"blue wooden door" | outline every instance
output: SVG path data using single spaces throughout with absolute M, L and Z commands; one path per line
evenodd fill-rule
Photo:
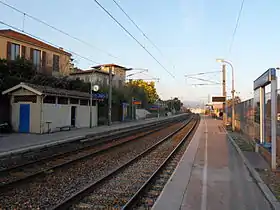
M 29 133 L 30 131 L 30 104 L 20 104 L 20 111 L 19 132 L 24 133 Z

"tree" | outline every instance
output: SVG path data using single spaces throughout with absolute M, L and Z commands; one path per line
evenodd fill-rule
M 175 109 L 176 111 L 180 111 L 182 106 L 183 106 L 183 104 L 176 96 L 175 98 L 167 101 L 167 105 L 169 110 L 172 111 L 170 110 Z
M 235 101 L 234 99 L 235 103 L 236 104 L 237 104 L 241 103 L 241 100 L 239 96 L 235 96 Z M 232 104 L 232 99 L 231 99 L 227 100 L 228 107 L 229 106 L 233 105 Z
M 127 83 L 127 87 L 139 89 L 140 92 L 139 92 L 144 98 L 144 94 L 145 93 L 147 97 L 148 103 L 152 104 L 155 103 L 156 100 L 160 98 L 159 97 L 156 90 L 155 86 L 155 82 L 147 82 L 143 80 L 134 80 Z M 144 90 L 144 92 L 142 91 L 140 90 Z

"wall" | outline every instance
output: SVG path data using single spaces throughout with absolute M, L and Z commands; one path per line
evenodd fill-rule
M 47 126 L 46 122 L 48 121 L 52 122 L 50 125 L 51 130 L 57 130 L 57 127 L 71 125 L 71 118 L 70 113 L 71 115 L 71 109 L 69 105 L 43 104 L 42 109 L 42 130 L 43 132 L 47 132 Z
M 98 73 L 94 72 L 96 73 L 91 74 L 93 73 L 86 73 L 70 75 L 70 77 L 74 79 L 79 78 L 85 82 L 89 82 L 92 81 L 94 85 L 95 84 L 99 84 L 108 85 L 109 85 L 109 75 L 104 74 L 100 73 Z M 104 78 L 106 82 L 105 83 L 105 84 L 104 83 Z
M 65 54 L 49 50 L 39 46 L 35 46 L 29 43 L 24 42 L 11 39 L 6 37 L 0 36 L 0 58 L 2 58 L 6 59 L 7 57 L 7 43 L 8 41 L 12 43 L 18 44 L 22 46 L 22 45 L 26 47 L 26 51 L 25 58 L 29 60 L 30 58 L 30 48 L 41 50 L 41 58 L 42 56 L 42 51 L 46 51 L 46 68 L 44 73 L 48 74 L 52 74 L 54 72 L 52 71 L 53 65 L 53 55 L 57 55 L 60 56 L 59 63 L 60 67 L 60 71 L 57 73 L 64 75 L 68 75 L 70 72 L 70 66 L 71 68 L 70 61 L 70 56 Z M 21 46 L 20 48 L 20 55 L 21 53 Z M 56 74 L 55 71 L 54 74 Z
M 89 126 L 90 120 L 89 116 L 90 108 L 89 106 L 73 105 L 63 105 L 57 104 L 59 105 L 51 104 L 43 104 L 42 130 L 43 132 L 47 132 L 48 130 L 47 123 L 45 122 L 49 121 L 53 123 L 50 124 L 51 131 L 57 131 L 60 129 L 57 127 L 67 126 L 71 125 L 71 107 L 73 106 L 77 107 L 76 110 L 76 128 L 90 127 Z M 93 126 L 97 126 L 97 106 L 93 106 L 92 111 L 92 118 Z
M 79 106 L 77 107 L 76 120 L 76 126 L 81 128 L 84 127 L 89 127 L 90 123 L 90 119 L 89 115 L 90 111 L 90 107 L 88 106 Z M 92 109 L 92 124 L 93 126 L 97 126 L 98 117 L 97 114 L 97 106 L 93 106 Z
M 14 131 L 17 132 L 19 131 L 20 111 L 20 104 L 30 104 L 30 133 L 40 133 L 40 105 L 36 103 L 37 104 L 33 103 L 21 102 L 19 103 L 12 103 L 11 106 L 11 124 L 13 128 Z
M 114 74 L 113 80 L 112 82 L 115 87 L 120 87 L 120 86 L 124 85 L 126 77 L 126 71 L 124 69 L 117 67 L 114 66 L 112 70 L 112 71 Z M 109 68 L 111 67 L 102 67 L 102 71 L 109 72 Z M 121 85 L 120 84 L 121 81 Z
M 37 96 L 37 103 L 21 102 L 17 103 L 13 103 L 14 99 L 14 96 L 27 95 L 35 95 L 35 94 L 27 90 L 23 89 L 20 89 L 12 93 L 12 95 L 10 99 L 11 115 L 11 124 L 13 128 L 14 131 L 17 132 L 19 131 L 20 111 L 20 104 L 30 104 L 30 133 L 36 133 L 40 132 L 40 98 L 41 97 Z

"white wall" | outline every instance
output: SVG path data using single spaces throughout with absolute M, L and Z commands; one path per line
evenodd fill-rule
M 87 106 L 75 105 L 63 105 L 47 104 L 43 104 L 42 128 L 43 132 L 47 132 L 48 128 L 46 122 L 48 121 L 52 122 L 50 125 L 51 130 L 56 131 L 60 129 L 57 127 L 67 126 L 71 125 L 71 106 L 76 106 L 76 127 L 79 128 L 85 127 L 89 127 L 90 123 L 89 113 L 91 107 Z M 97 106 L 93 106 L 92 111 L 92 118 L 93 126 L 97 126 Z
M 18 103 L 12 103 L 11 106 L 11 123 L 14 130 L 14 131 L 18 132 L 19 131 L 20 113 L 20 104 L 30 104 L 30 133 L 40 133 L 40 105 L 37 103 L 29 103 L 22 102 Z
M 80 127 L 78 128 L 85 127 L 89 127 L 90 125 L 90 114 L 89 116 L 90 111 L 90 107 L 88 106 L 77 106 L 76 117 L 76 127 Z M 97 126 L 97 119 L 98 115 L 97 110 L 97 106 L 93 106 L 92 109 L 92 124 L 93 126 Z
M 48 121 L 52 122 L 50 125 L 51 131 L 59 129 L 57 127 L 65 126 L 67 125 L 71 125 L 71 118 L 70 113 L 71 115 L 71 109 L 69 105 L 43 104 L 42 109 L 43 110 L 42 117 L 42 131 L 45 132 L 48 130 L 46 122 Z
M 29 95 L 35 95 L 35 94 L 27 90 L 23 89 L 19 89 L 15 91 L 12 94 L 10 102 L 11 110 L 11 123 L 12 127 L 15 132 L 19 132 L 20 114 L 20 104 L 30 104 L 30 133 L 40 133 L 40 98 L 41 97 L 37 96 L 37 103 L 22 102 L 14 103 L 13 104 L 14 99 L 14 96 Z

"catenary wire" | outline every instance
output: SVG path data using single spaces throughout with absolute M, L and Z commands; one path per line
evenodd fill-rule
M 161 55 L 163 57 L 165 57 L 162 51 L 157 46 L 145 33 L 135 22 L 128 14 L 120 5 L 116 0 L 112 0 L 117 6 L 125 15 L 132 23 L 140 32 L 151 44 Z M 171 65 L 172 63 L 173 68 L 175 68 L 175 66 L 170 60 Z
M 236 34 L 240 21 L 241 13 L 242 13 L 245 0 L 242 0 L 241 7 L 240 7 L 237 19 L 233 33 L 232 38 L 230 43 L 229 52 L 229 56 L 231 53 L 234 41 Z
M 8 4 L 0 0 L 0 3 L 8 7 L 13 10 L 18 12 L 24 15 L 24 17 L 28 17 L 32 19 L 53 29 L 69 37 L 86 45 L 99 51 L 104 53 L 113 58 L 118 59 L 120 59 L 119 58 L 115 56 L 110 53 L 103 50 L 89 43 L 70 34 L 56 27 L 51 25 L 46 22 L 27 13 L 20 10 L 15 7 Z
M 27 35 L 31 36 L 31 37 L 39 40 L 55 47 L 59 48 L 60 46 L 57 45 L 43 39 L 39 37 L 25 31 L 22 33 L 25 33 Z M 95 61 L 91 59 L 74 52 L 68 49 L 65 49 L 66 51 L 83 59 L 97 64 L 101 64 L 100 63 Z M 0 24 L 2 24 L 11 28 L 18 31 L 22 32 L 22 30 L 16 27 L 6 23 L 0 20 Z
M 108 16 L 114 20 L 122 29 L 142 47 L 156 62 L 172 77 L 175 78 L 175 76 L 169 71 L 168 70 L 163 64 L 156 59 L 150 51 L 146 49 L 146 47 L 142 44 L 127 30 L 113 15 L 105 8 L 96 0 L 91 0 L 93 1 L 105 12 L 106 12 Z

